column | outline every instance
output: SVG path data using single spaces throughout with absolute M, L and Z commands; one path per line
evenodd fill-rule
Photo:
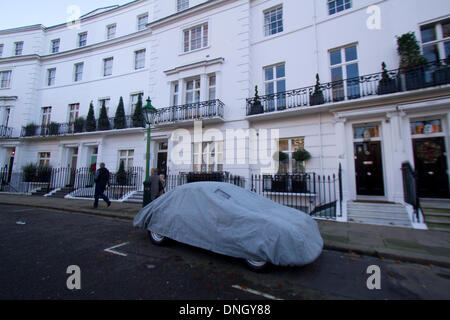
M 345 127 L 346 119 L 344 118 L 336 117 L 334 121 L 335 125 L 336 143 L 337 159 L 338 161 L 337 165 L 339 169 L 339 163 L 342 169 L 342 195 L 343 199 L 341 204 L 338 203 L 337 210 L 337 221 L 347 221 L 347 202 L 350 198 L 349 179 L 352 175 L 349 174 L 348 169 L 348 159 L 346 149 L 346 136 Z M 339 187 L 339 184 L 336 186 Z

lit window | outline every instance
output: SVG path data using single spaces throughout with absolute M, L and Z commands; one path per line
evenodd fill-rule
M 39 166 L 49 166 L 50 164 L 51 153 L 49 152 L 40 152 L 39 155 Z
M 279 139 L 279 150 L 288 156 L 284 159 L 280 159 L 279 165 L 279 169 L 278 174 L 298 174 L 304 172 L 305 163 L 297 161 L 293 158 L 293 153 L 298 150 L 304 147 L 304 138 L 293 138 L 289 139 Z
M 265 36 L 267 36 L 282 32 L 283 32 L 283 12 L 282 7 L 277 7 L 279 8 L 272 9 L 268 11 L 264 12 L 264 28 Z

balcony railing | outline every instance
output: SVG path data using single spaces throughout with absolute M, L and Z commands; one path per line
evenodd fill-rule
M 253 98 L 247 99 L 247 116 L 268 113 L 290 109 L 308 107 L 324 104 L 353 100 L 373 96 L 389 94 L 448 84 L 450 83 L 450 62 L 445 60 L 441 60 L 423 65 L 408 69 L 399 69 L 367 75 L 354 78 L 321 84 L 318 91 L 316 86 L 312 86 L 261 96 L 257 99 Z
M 173 106 L 166 108 L 159 109 L 155 121 L 155 125 L 169 124 L 182 121 L 186 121 L 203 120 L 213 118 L 223 118 L 224 112 L 224 104 L 220 100 L 216 99 L 217 100 L 212 100 L 194 103 L 187 104 L 178 106 Z
M 0 128 L 0 138 L 7 139 L 12 138 L 13 136 L 13 128 L 4 126 L 5 125 L 1 125 Z
M 133 116 L 126 116 L 124 119 L 124 123 L 120 127 L 116 127 L 114 123 L 115 118 L 109 118 L 109 128 L 104 128 L 99 125 L 99 119 L 96 120 L 96 127 L 94 131 L 87 129 L 86 122 L 82 123 L 72 122 L 74 123 L 51 123 L 47 125 L 43 126 L 33 125 L 28 125 L 22 128 L 21 136 L 25 137 L 44 136 L 42 137 L 50 136 L 54 136 L 72 134 L 90 132 L 95 132 L 108 130 L 112 130 L 133 128 L 137 127 L 133 123 Z M 141 126 L 137 126 L 138 128 Z

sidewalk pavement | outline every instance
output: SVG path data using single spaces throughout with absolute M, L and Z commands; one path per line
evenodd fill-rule
M 436 265 L 450 268 L 450 233 L 446 232 L 382 226 L 338 222 L 326 220 L 317 220 L 326 249 L 350 252 L 357 254 L 367 255 L 396 260 L 431 265 Z M 9 194 L 0 194 L 0 205 L 11 205 L 24 206 L 95 215 L 123 219 L 131 221 L 142 206 L 142 204 L 113 202 L 109 209 L 102 200 L 98 209 L 93 209 L 93 200 L 65 199 Z

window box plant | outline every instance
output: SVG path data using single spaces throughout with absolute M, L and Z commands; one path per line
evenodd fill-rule
M 36 132 L 37 126 L 35 124 L 31 123 L 29 124 L 27 124 L 24 129 L 25 129 L 25 131 L 24 133 L 26 137 L 36 136 Z
M 58 135 L 59 133 L 59 124 L 55 122 L 51 122 L 48 126 L 48 135 L 55 136 L 53 135 Z
M 320 81 L 319 74 L 316 74 L 316 84 L 314 89 L 314 93 L 310 95 L 310 106 L 312 106 L 324 104 L 325 100 L 324 101 L 324 96 L 322 91 Z
M 427 61 L 421 54 L 420 47 L 414 32 L 408 32 L 397 38 L 397 51 L 400 57 L 400 68 L 405 76 L 405 80 L 406 90 L 414 90 L 424 88 L 426 84 L 425 77 L 425 66 Z
M 251 101 L 250 111 L 249 115 L 254 115 L 264 113 L 264 109 L 261 103 L 260 98 L 258 94 L 258 86 L 255 86 L 255 95 L 252 102 Z

